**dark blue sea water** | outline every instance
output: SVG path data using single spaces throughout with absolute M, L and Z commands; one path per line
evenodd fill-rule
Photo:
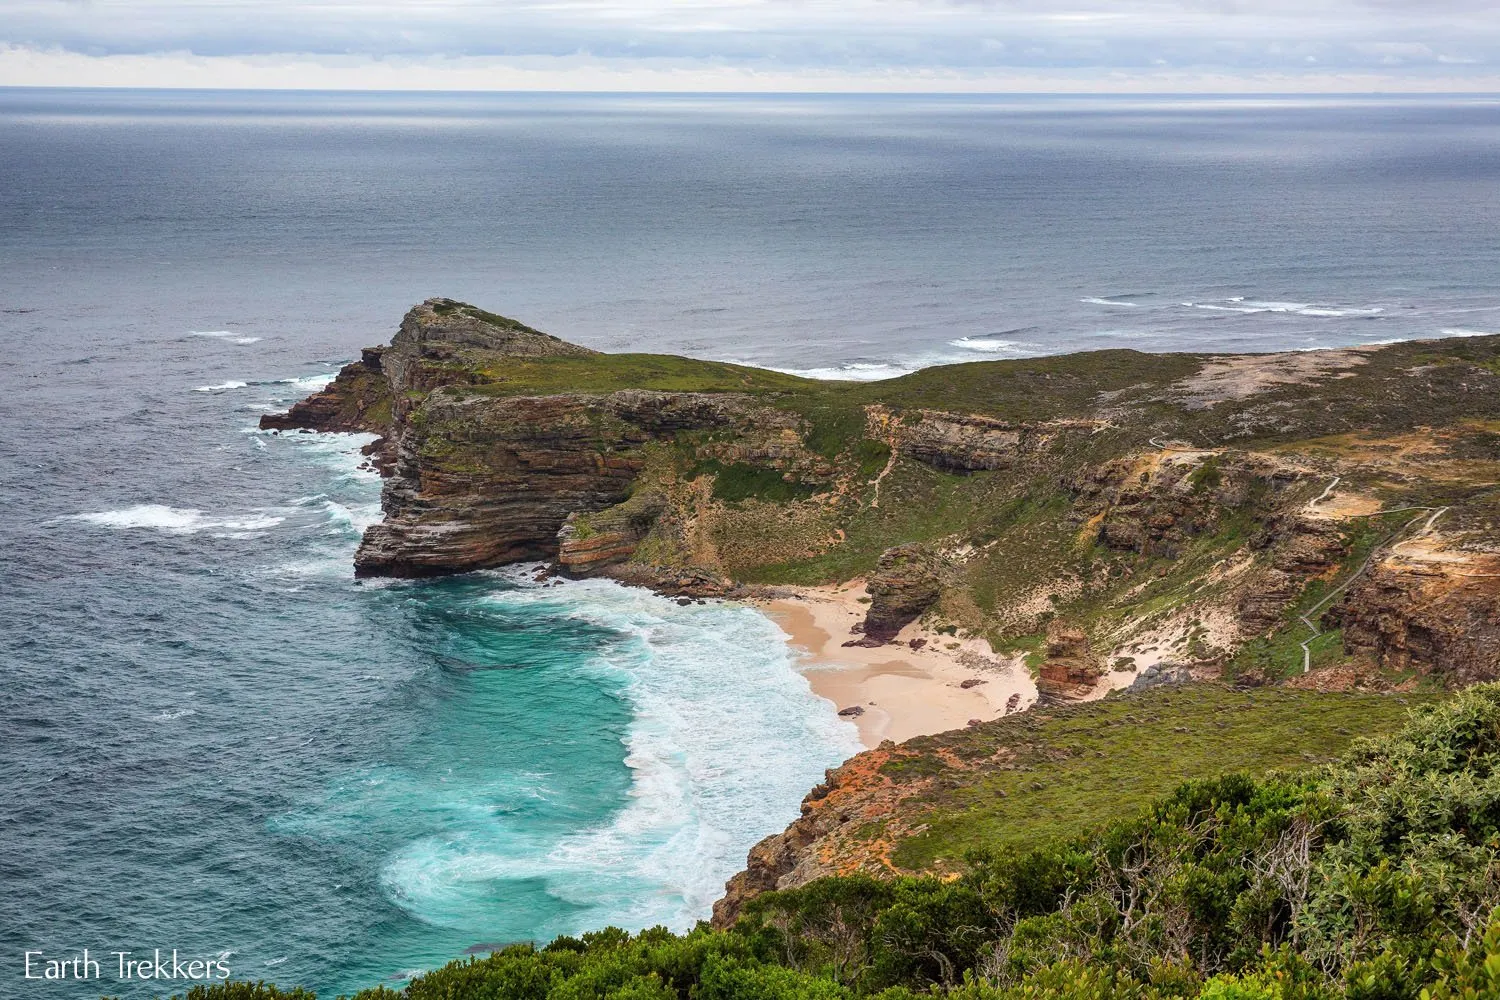
M 1500 330 L 1500 99 L 1327 100 L 714 97 L 236 94 L 0 90 L 0 899 L 0 996 L 93 996 L 100 985 L 48 989 L 20 980 L 21 953 L 169 949 L 224 958 L 236 975 L 339 991 L 389 981 L 475 948 L 606 924 L 690 926 L 757 838 L 785 825 L 808 786 L 855 747 L 852 729 L 806 689 L 771 622 L 743 607 L 678 605 L 601 582 L 540 587 L 523 571 L 425 583 L 355 584 L 349 562 L 360 529 L 378 514 L 378 480 L 358 466 L 357 439 L 257 433 L 257 416 L 309 392 L 427 295 L 459 296 L 597 348 L 677 351 L 815 373 L 876 377 L 939 362 L 1097 347 L 1270 351 Z M 138 997 L 161 991 L 106 982 L 102 988 Z

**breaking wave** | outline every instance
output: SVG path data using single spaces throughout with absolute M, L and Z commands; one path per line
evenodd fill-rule
M 960 348 L 965 350 L 986 353 L 999 353 L 1022 354 L 1028 353 L 1039 346 L 1034 343 L 997 338 L 965 336 L 948 342 L 949 346 Z
M 120 530 L 137 529 L 153 530 L 168 534 L 187 535 L 209 530 L 251 532 L 272 527 L 283 522 L 286 517 L 264 513 L 226 517 L 210 515 L 199 509 L 179 508 L 158 504 L 142 504 L 114 510 L 71 515 L 55 520 L 81 522 L 101 527 Z
M 705 917 L 753 843 L 795 818 L 802 795 L 824 772 L 860 749 L 855 730 L 812 692 L 794 667 L 784 636 L 768 618 L 749 608 L 711 604 L 684 607 L 649 592 L 600 580 L 543 587 L 520 572 L 505 574 L 510 584 L 478 603 L 502 611 L 508 621 L 552 622 L 544 631 L 564 634 L 585 627 L 609 638 L 570 669 L 617 693 L 631 713 L 622 743 L 629 784 L 622 805 L 594 823 L 550 832 L 534 813 L 556 807 L 557 793 L 546 774 L 516 774 L 472 788 L 448 781 L 428 811 L 444 818 L 439 828 L 410 842 L 389 860 L 381 879 L 391 899 L 423 921 L 452 927 L 483 916 L 481 901 L 504 897 L 508 885 L 543 883 L 547 895 L 569 905 L 567 922 L 545 928 L 548 934 L 607 923 L 637 929 L 659 924 L 684 930 Z M 383 800 L 377 811 L 404 807 L 407 794 L 427 799 L 431 787 L 415 775 L 391 775 L 370 790 Z
M 232 331 L 190 331 L 189 336 L 196 337 L 211 338 L 238 345 L 250 345 L 261 341 L 262 337 L 238 334 Z
M 1345 307 L 1322 304 L 1284 301 L 1269 301 L 1251 300 L 1244 297 L 1232 297 L 1227 299 L 1210 302 L 1183 301 L 1182 306 L 1197 309 L 1245 314 L 1270 313 L 1282 313 L 1321 318 L 1370 317 L 1385 313 L 1383 307 Z

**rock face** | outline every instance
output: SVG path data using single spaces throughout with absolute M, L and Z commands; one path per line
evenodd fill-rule
M 704 450 L 727 462 L 756 461 L 772 466 L 799 464 L 802 472 L 827 472 L 801 445 L 799 417 L 762 406 L 737 393 L 682 393 L 624 389 L 615 392 L 509 396 L 484 390 L 510 361 L 594 356 L 598 353 L 451 299 L 430 299 L 407 312 L 389 347 L 365 349 L 361 361 L 344 369 L 331 385 L 288 411 L 262 418 L 262 428 L 369 432 L 382 436 L 372 449 L 387 480 L 382 498 L 384 521 L 368 529 L 354 560 L 357 576 L 417 577 L 464 571 L 526 560 L 556 560 L 561 571 L 579 577 L 607 572 L 672 593 L 723 594 L 734 586 L 710 569 L 623 567 L 661 512 L 661 498 L 632 490 L 643 464 L 642 446 L 692 431 L 717 436 Z
M 1372 657 L 1381 667 L 1392 670 L 1412 670 L 1440 677 L 1447 686 L 1454 687 L 1500 678 L 1500 557 L 1489 556 L 1471 559 L 1462 558 L 1454 564 L 1411 565 L 1395 558 L 1377 565 L 1322 617 L 1324 627 L 1342 628 L 1345 651 Z
M 920 617 L 940 596 L 939 560 L 937 554 L 927 546 L 915 542 L 887 549 L 880 557 L 876 569 L 868 578 L 867 588 L 871 601 L 862 630 L 868 642 L 877 643 L 890 642 L 904 626 Z
M 365 350 L 361 361 L 344 367 L 328 387 L 296 403 L 285 413 L 263 415 L 260 419 L 261 430 L 314 430 L 334 432 L 389 434 L 392 426 L 391 389 L 381 369 L 381 350 Z
M 978 416 L 923 410 L 915 422 L 896 424 L 898 446 L 912 457 L 941 469 L 967 472 L 1010 468 L 1019 460 L 1023 446 L 1023 428 L 1008 422 Z
M 802 800 L 801 815 L 782 832 L 764 838 L 750 850 L 745 869 L 726 882 L 725 895 L 713 905 L 713 926 L 724 928 L 733 923 L 745 903 L 764 892 L 798 886 L 825 875 L 865 871 L 888 874 L 890 866 L 881 859 L 861 850 L 846 854 L 840 849 L 840 832 L 856 830 L 869 820 L 887 815 L 895 804 L 921 787 L 903 788 L 881 771 L 887 762 L 913 755 L 884 743 L 880 749 L 864 751 L 839 767 L 826 772 L 825 779 Z
M 1196 538 L 1215 533 L 1235 511 L 1284 487 L 1292 479 L 1273 463 L 1241 457 L 1229 460 L 1203 453 L 1174 453 L 1154 461 L 1137 458 L 1116 459 L 1079 472 L 1073 486 L 1080 511 L 1098 513 L 1098 540 L 1110 549 L 1166 558 L 1178 558 Z
M 1346 554 L 1346 547 L 1336 524 L 1302 516 L 1273 519 L 1258 542 L 1267 554 L 1266 565 L 1248 581 L 1237 603 L 1238 617 L 1246 635 L 1266 635 L 1284 624 L 1288 611 L 1310 581 L 1334 570 Z
M 1046 658 L 1039 670 L 1038 681 L 1039 692 L 1056 697 L 1073 697 L 1090 692 L 1103 674 L 1102 668 L 1090 651 L 1088 637 L 1081 629 L 1054 619 L 1049 623 L 1044 650 Z
M 434 298 L 427 300 L 407 313 L 392 341 L 393 356 L 418 356 L 431 359 L 448 359 L 456 356 L 461 349 L 468 348 L 512 357 L 527 358 L 565 356 L 596 356 L 599 352 L 567 342 L 505 317 L 483 311 L 467 304 L 444 298 Z
M 432 393 L 401 437 L 397 458 L 382 499 L 385 520 L 369 529 L 354 559 L 357 576 L 425 576 L 533 560 L 550 560 L 559 554 L 559 536 L 571 515 L 601 511 L 626 501 L 643 462 L 639 446 L 682 430 L 726 426 L 749 405 L 739 396 L 627 390 L 610 394 L 501 398 L 465 395 L 445 390 Z M 572 567 L 589 568 L 624 558 L 653 514 L 648 506 L 636 510 L 637 521 L 622 517 L 606 530 L 600 546 L 589 546 L 576 527 L 563 538 Z
M 582 577 L 596 575 L 629 559 L 634 553 L 664 509 L 665 500 L 653 492 L 645 492 L 596 514 L 570 513 L 557 535 L 558 549 L 556 559 L 559 569 L 568 575 Z

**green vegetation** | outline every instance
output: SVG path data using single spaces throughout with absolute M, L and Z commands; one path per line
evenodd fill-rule
M 706 474 L 714 475 L 713 496 L 730 503 L 751 499 L 779 502 L 786 502 L 811 496 L 816 490 L 812 485 L 789 479 L 776 469 L 739 462 L 726 465 L 712 459 L 697 463 L 691 478 Z
M 847 396 L 862 403 L 880 402 L 897 408 L 954 410 L 1022 421 L 1044 420 L 1088 415 L 1097 404 L 1101 393 L 1118 393 L 1129 390 L 1142 396 L 1196 371 L 1202 363 L 1202 355 L 1145 353 L 1129 350 L 1106 350 L 1026 359 L 966 363 L 928 368 L 899 378 L 851 386 Z
M 453 300 L 443 300 L 433 306 L 433 311 L 440 316 L 461 315 L 471 317 L 500 328 L 549 336 L 513 319 L 487 311 L 473 305 Z
M 862 438 L 857 443 L 854 450 L 854 458 L 858 463 L 859 475 L 866 479 L 876 476 L 884 470 L 891 457 L 891 447 L 884 442 Z
M 815 396 L 837 392 L 846 384 L 821 382 L 765 369 L 665 355 L 643 354 L 604 354 L 593 356 L 569 356 L 526 358 L 504 356 L 479 369 L 486 381 L 474 390 L 490 395 L 541 395 L 559 393 L 609 392 L 630 389 L 688 392 L 740 392 L 754 394 L 788 393 Z
M 1336 763 L 1308 771 L 1257 778 L 1241 773 L 1188 782 L 1135 815 L 1119 815 L 1098 831 L 971 853 L 957 878 L 836 876 L 754 898 L 732 928 L 675 934 L 659 928 L 633 935 L 614 929 L 454 962 L 417 978 L 399 993 L 380 986 L 359 995 L 361 1000 L 912 1000 L 1440 1000 L 1500 999 L 1500 778 L 1500 685 L 1483 685 L 1416 713 L 1398 735 L 1360 741 Z M 233 984 L 194 990 L 190 1000 L 302 1000 L 302 995 Z
M 897 843 L 891 860 L 908 871 L 954 868 L 973 849 L 1000 849 L 1082 833 L 1169 791 L 1183 780 L 1211 777 L 1227 770 L 1257 773 L 1330 761 L 1358 734 L 1386 733 L 1399 727 L 1413 701 L 1378 695 L 1322 694 L 1283 688 L 1240 691 L 1214 684 L 1196 684 L 1185 687 L 1165 686 L 1138 695 L 1073 706 L 1035 709 L 989 726 L 919 738 L 907 745 L 915 758 L 898 757 L 884 768 L 894 777 L 911 767 L 948 778 L 915 799 L 910 827 L 926 829 Z M 1004 759 L 1003 769 L 989 763 Z

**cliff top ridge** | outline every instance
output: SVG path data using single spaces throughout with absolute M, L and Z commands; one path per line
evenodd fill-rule
M 410 347 L 427 357 L 446 353 L 445 348 L 465 347 L 517 357 L 578 357 L 597 356 L 600 352 L 573 344 L 504 316 L 488 312 L 472 305 L 447 298 L 438 297 L 427 299 L 407 312 L 391 345 L 396 348 Z

